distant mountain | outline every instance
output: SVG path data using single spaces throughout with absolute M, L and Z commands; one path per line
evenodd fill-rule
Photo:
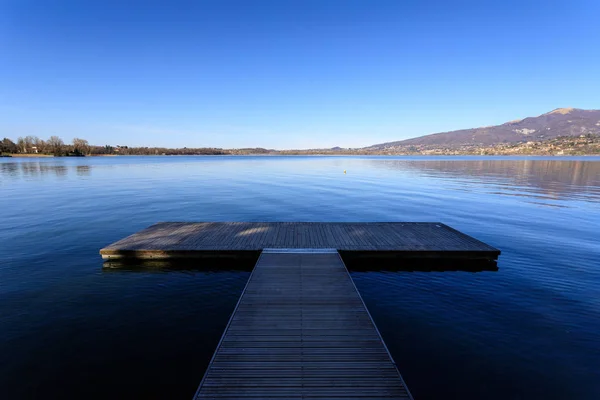
M 393 148 L 414 146 L 428 148 L 474 146 L 488 146 L 505 143 L 515 143 L 547 140 L 562 136 L 577 136 L 589 134 L 600 134 L 600 110 L 585 110 L 573 108 L 560 108 L 536 117 L 530 117 L 520 120 L 511 121 L 500 125 L 461 130 L 432 134 L 411 139 L 374 145 L 365 149 L 372 150 L 383 150 Z

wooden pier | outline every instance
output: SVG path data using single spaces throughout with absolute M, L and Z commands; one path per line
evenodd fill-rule
M 182 222 L 160 222 L 104 248 L 99 252 L 104 259 L 155 259 L 188 258 L 251 252 L 258 254 L 265 248 L 332 248 L 342 252 L 350 252 L 364 254 L 392 255 L 396 257 L 477 259 L 496 260 L 501 251 L 440 223 L 339 223 L 279 222 L 271 223 L 263 222 L 211 222 L 190 223 Z
M 336 250 L 274 250 L 263 251 L 242 294 L 196 394 L 196 399 L 286 399 L 377 398 L 412 399 L 395 365 L 348 272 Z
M 449 259 L 462 265 L 472 261 L 495 265 L 499 250 L 440 223 L 276 223 L 208 222 L 200 223 L 167 222 L 156 224 L 99 250 L 102 257 L 111 262 L 124 262 L 132 260 L 160 260 L 251 256 L 258 260 L 197 391 L 196 399 L 288 399 L 299 398 L 322 399 L 340 398 L 382 399 L 408 399 L 412 398 L 340 256 L 350 260 L 367 256 L 369 264 L 379 264 L 380 260 L 425 263 L 424 259 L 437 264 Z

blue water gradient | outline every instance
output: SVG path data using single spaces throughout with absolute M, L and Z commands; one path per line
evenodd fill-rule
M 600 199 L 600 158 L 432 157 L 339 157 L 209 156 L 205 157 L 115 157 L 0 159 L 0 398 L 191 398 L 250 272 L 242 269 L 104 268 L 98 249 L 158 221 L 440 221 L 503 250 L 496 272 L 352 272 L 352 276 L 415 398 L 513 399 L 600 399 Z

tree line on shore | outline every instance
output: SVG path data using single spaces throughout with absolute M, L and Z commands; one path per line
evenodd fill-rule
M 186 148 L 140 147 L 116 146 L 108 145 L 102 146 L 90 145 L 87 140 L 79 138 L 74 138 L 70 144 L 64 142 L 59 136 L 52 136 L 46 140 L 41 139 L 36 136 L 19 137 L 16 142 L 8 138 L 4 138 L 0 143 L 0 153 L 11 154 L 68 156 L 109 155 L 210 155 L 235 154 L 231 151 L 214 148 Z
M 538 154 L 543 155 L 557 154 L 566 155 L 600 154 L 600 135 L 589 134 L 577 136 L 564 136 L 538 142 L 504 143 L 488 146 L 474 145 L 454 147 L 418 146 L 403 146 L 382 149 L 358 148 L 354 149 L 342 148 L 298 150 L 272 150 L 261 148 L 226 149 L 216 148 L 186 148 L 142 147 L 115 146 L 109 145 L 102 146 L 90 145 L 86 139 L 75 138 L 70 144 L 65 144 L 59 136 L 51 136 L 47 141 L 34 136 L 19 137 L 16 143 L 6 137 L 0 143 L 0 154 L 47 155 L 61 156 L 116 155 L 262 155 L 412 155 L 424 154 L 429 155 L 503 155 L 515 155 L 519 154 L 528 155 Z

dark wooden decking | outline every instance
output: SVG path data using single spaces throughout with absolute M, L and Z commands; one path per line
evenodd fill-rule
M 329 248 L 351 252 L 363 252 L 392 253 L 396 256 L 417 257 L 441 257 L 476 258 L 496 260 L 501 251 L 440 223 L 313 223 L 279 222 L 275 223 L 247 222 L 205 222 L 195 223 L 173 222 L 159 223 L 103 248 L 100 253 L 104 259 L 133 258 L 143 259 L 200 257 L 209 254 L 244 252 L 259 252 L 265 248 Z
M 277 253 L 282 250 L 266 250 L 261 255 L 242 294 L 196 394 L 197 399 L 291 399 L 296 398 L 329 399 L 333 398 L 410 399 L 410 395 L 384 343 L 338 253 L 334 250 L 326 250 L 319 253 L 290 253 Z

